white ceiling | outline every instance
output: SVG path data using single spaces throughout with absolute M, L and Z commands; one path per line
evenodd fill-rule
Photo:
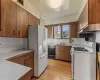
M 83 9 L 81 8 L 84 1 L 85 0 L 69 0 L 69 4 L 67 0 L 64 0 L 63 5 L 58 9 L 52 9 L 52 8 L 48 6 L 47 1 L 48 0 L 29 0 L 32 5 L 40 12 L 40 16 L 45 20 L 45 24 L 47 25 L 52 24 L 64 23 L 76 21 L 78 20 L 80 9 Z

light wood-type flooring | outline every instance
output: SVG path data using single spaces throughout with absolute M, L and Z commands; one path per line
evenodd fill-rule
M 71 63 L 57 60 L 49 59 L 48 62 L 48 67 L 47 68 L 42 75 L 38 78 L 34 78 L 31 80 L 72 80 L 71 67 Z

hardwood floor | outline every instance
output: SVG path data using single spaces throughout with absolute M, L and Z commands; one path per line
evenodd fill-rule
M 47 63 L 49 63 L 47 68 L 42 75 L 38 78 L 34 78 L 31 80 L 72 80 L 71 68 L 71 64 L 70 63 L 57 60 L 49 59 L 49 62 Z

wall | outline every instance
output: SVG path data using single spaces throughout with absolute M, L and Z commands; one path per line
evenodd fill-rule
M 4 37 L 0 37 L 0 53 L 4 53 L 16 50 L 21 49 L 26 49 L 27 47 L 27 38 L 12 38 Z
M 62 43 L 66 44 L 69 43 L 69 39 L 56 39 L 48 38 L 48 45 L 56 45 Z
M 70 27 L 70 38 L 77 38 L 78 37 L 77 34 L 78 31 L 77 22 L 73 22 L 69 23 L 64 23 L 60 24 L 62 23 L 59 24 L 47 25 L 44 26 L 48 29 L 48 38 L 53 38 L 53 29 L 52 28 L 56 26 L 58 26 L 69 25 Z
M 24 0 L 24 6 L 20 5 L 17 1 L 18 0 L 11 0 L 13 1 L 19 5 L 32 14 L 38 18 L 40 18 L 40 14 L 39 13 L 33 6 L 33 4 L 32 6 L 28 0 Z

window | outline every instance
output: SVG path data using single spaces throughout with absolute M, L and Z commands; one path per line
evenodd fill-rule
M 69 38 L 69 25 L 65 25 L 63 26 L 62 27 L 62 38 Z
M 61 38 L 61 26 L 57 26 L 55 27 L 54 28 L 54 38 Z
M 54 32 L 54 38 L 62 38 L 62 39 L 66 38 L 70 38 L 69 34 L 70 36 L 69 32 L 70 34 L 69 29 L 69 25 L 64 25 L 62 26 L 56 26 L 53 28 L 54 30 L 53 34 Z

